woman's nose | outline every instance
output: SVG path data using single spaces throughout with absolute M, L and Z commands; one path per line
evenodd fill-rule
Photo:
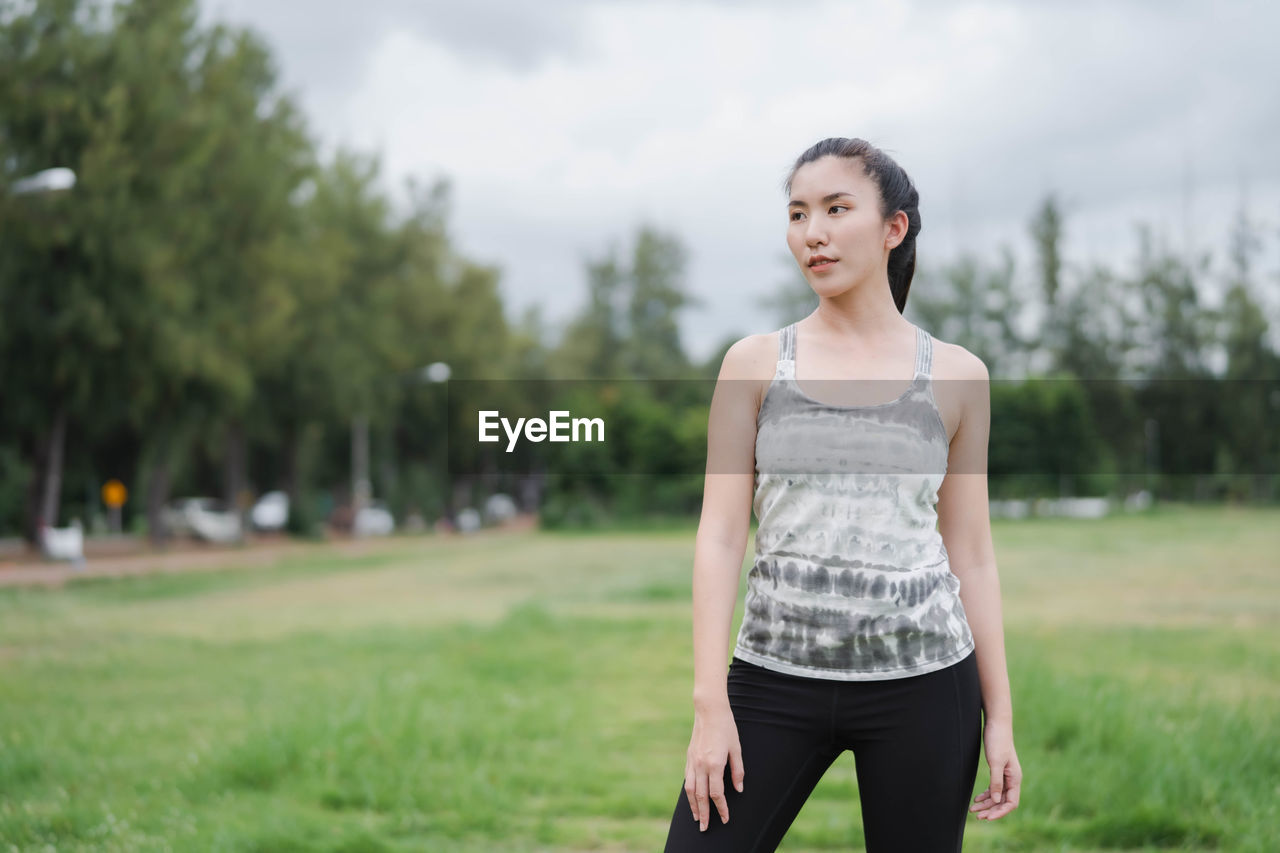
M 805 232 L 805 240 L 807 245 L 812 248 L 820 244 L 825 243 L 825 226 L 821 224 L 815 219 L 810 219 Z

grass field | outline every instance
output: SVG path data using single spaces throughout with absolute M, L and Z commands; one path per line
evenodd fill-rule
M 690 567 L 694 528 L 676 530 L 599 534 L 516 534 L 471 541 L 413 540 L 374 556 L 295 559 L 267 568 L 81 582 L 60 590 L 0 590 L 0 850 L 451 851 L 660 851 L 680 788 L 691 723 Z M 1040 520 L 996 523 L 1018 752 L 1026 776 L 1021 808 L 994 824 L 969 820 L 966 851 L 1278 850 L 1280 838 L 1280 510 L 1169 507 L 1147 515 L 1096 521 Z M 853 755 L 846 752 L 824 777 L 781 845 L 789 852 L 862 849 Z M 988 782 L 984 760 L 974 792 Z

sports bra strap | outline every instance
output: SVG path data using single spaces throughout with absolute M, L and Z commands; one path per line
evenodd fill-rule
M 796 342 L 796 325 L 792 323 L 782 328 L 779 335 L 779 345 L 778 368 L 779 372 L 785 372 L 789 369 L 794 370 L 794 365 Z M 915 368 L 915 376 L 923 375 L 931 376 L 932 358 L 932 339 L 930 334 L 920 327 L 916 325 L 917 337 Z
M 795 340 L 796 336 L 795 323 L 786 326 L 782 329 L 779 338 L 779 362 L 794 361 L 795 353 Z
M 932 364 L 932 340 L 930 334 L 917 325 L 917 345 L 916 374 L 929 376 Z

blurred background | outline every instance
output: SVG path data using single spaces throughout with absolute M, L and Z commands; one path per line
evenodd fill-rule
M 828 135 L 863 135 L 894 155 L 920 186 L 923 228 L 908 318 L 983 357 L 995 379 L 1058 377 L 1102 384 L 1151 378 L 1273 381 L 1280 377 L 1280 179 L 1269 141 L 1280 132 L 1263 4 L 970 4 L 690 5 L 677 10 L 640 4 L 365 4 L 358 14 L 342 6 L 157 0 L 133 3 L 5 3 L 0 32 L 0 365 L 0 535 L 38 545 L 42 526 L 165 538 L 193 525 L 217 539 L 219 514 L 238 516 L 243 531 L 458 526 L 458 515 L 500 492 L 525 512 L 587 500 L 587 492 L 531 474 L 517 482 L 452 476 L 443 447 L 447 379 L 713 378 L 730 342 L 802 318 L 817 301 L 786 250 L 782 177 L 803 148 Z M 1199 499 L 1275 500 L 1276 447 L 1253 447 L 1280 400 L 1263 396 L 1224 423 L 1196 413 L 1222 403 L 1190 392 L 1178 422 L 1152 423 L 1134 459 L 1098 463 L 1098 449 L 1083 440 L 1071 459 L 993 461 L 993 491 L 1123 497 L 1137 488 L 1095 479 L 1112 471 L 1197 473 L 1194 481 L 1143 482 L 1148 492 Z M 604 484 L 588 495 L 610 517 L 634 516 L 651 499 L 621 500 Z M 1168 465 L 1160 434 L 1199 444 L 1194 472 Z M 692 422 L 671 400 L 645 399 L 638 418 Z M 705 433 L 690 427 L 655 445 L 704 451 Z M 701 482 L 693 476 L 666 508 L 695 513 Z M 1031 487 L 1001 482 L 1006 469 L 1049 475 Z M 1036 403 L 1045 413 L 1074 392 L 1057 384 Z M 1116 402 L 1088 392 L 1084 422 Z M 251 515 L 264 494 L 281 511 Z
M 709 386 L 733 341 L 801 319 L 817 302 L 785 246 L 784 176 L 799 153 L 826 136 L 862 136 L 894 156 L 919 186 L 923 227 L 907 319 L 984 359 L 993 381 L 992 512 L 1005 592 L 1027 806 L 974 833 L 986 850 L 1273 849 L 1280 684 L 1276 502 L 1280 494 L 1280 114 L 1275 5 L 1258 2 L 892 3 L 368 2 L 0 0 L 0 582 L 0 825 L 12 849 L 657 850 L 681 785 L 688 731 L 690 555 L 701 495 Z M 624 380 L 609 428 L 627 439 L 604 450 L 592 477 L 530 468 L 487 477 L 448 449 L 450 382 L 491 379 L 518 409 L 525 386 L 546 379 Z M 852 765 L 840 763 L 808 804 L 784 850 L 847 849 L 860 843 Z M 644 383 L 687 379 L 677 392 Z

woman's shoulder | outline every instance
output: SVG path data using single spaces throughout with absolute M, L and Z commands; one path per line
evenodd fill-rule
M 935 379 L 960 380 L 989 380 L 989 372 L 982 359 L 961 345 L 940 340 L 929 333 L 932 340 L 932 374 Z
M 974 413 L 982 410 L 989 395 L 988 372 L 986 365 L 979 357 L 961 345 L 942 341 L 933 338 L 931 371 L 933 395 L 948 435 L 948 445 L 957 433 L 960 424 Z
M 779 341 L 781 330 L 747 335 L 734 342 L 724 354 L 719 378 L 726 379 L 736 379 L 767 380 L 772 377 L 775 371 L 779 353 Z

